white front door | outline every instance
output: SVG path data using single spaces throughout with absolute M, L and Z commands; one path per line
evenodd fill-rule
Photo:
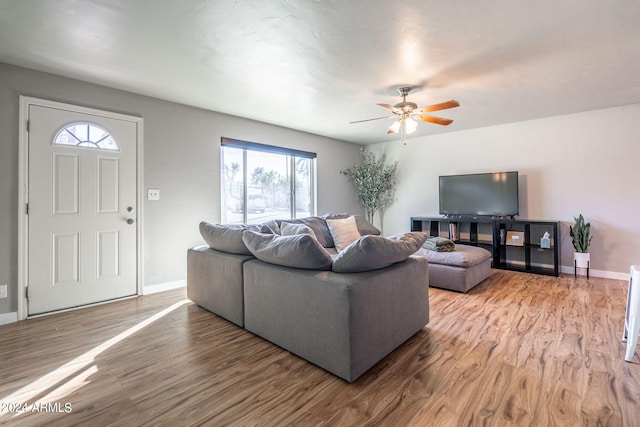
M 137 294 L 137 151 L 137 122 L 123 119 L 78 111 L 54 104 L 47 106 L 31 104 L 28 110 L 29 129 L 28 140 L 28 314 L 33 315 L 95 303 Z

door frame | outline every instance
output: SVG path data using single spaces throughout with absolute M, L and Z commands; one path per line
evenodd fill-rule
M 18 203 L 18 276 L 17 313 L 18 321 L 26 319 L 28 315 L 28 302 L 26 296 L 26 287 L 28 286 L 29 254 L 28 242 L 29 220 L 27 213 L 27 205 L 29 201 L 29 166 L 28 149 L 29 131 L 28 127 L 29 107 L 33 105 L 51 108 L 56 108 L 83 114 L 91 114 L 104 117 L 132 122 L 136 124 L 136 182 L 137 224 L 136 241 L 136 282 L 137 295 L 142 295 L 144 274 L 142 262 L 143 257 L 143 187 L 143 118 L 109 111 L 20 95 L 19 100 L 19 158 Z M 99 302 L 82 307 L 102 304 Z

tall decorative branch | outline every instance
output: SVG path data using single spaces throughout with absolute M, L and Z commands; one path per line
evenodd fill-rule
M 382 228 L 382 215 L 384 210 L 393 203 L 396 184 L 396 174 L 397 162 L 390 164 L 385 164 L 385 160 L 384 156 L 378 159 L 374 153 L 362 150 L 362 156 L 363 160 L 361 164 L 353 165 L 355 166 L 340 172 L 347 176 L 349 180 L 354 186 L 357 198 L 365 209 L 366 216 L 369 222 L 373 223 L 373 219 L 376 212 L 380 212 L 380 224 Z

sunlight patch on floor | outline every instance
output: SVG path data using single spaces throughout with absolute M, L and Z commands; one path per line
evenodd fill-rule
M 90 382 L 89 377 L 99 371 L 94 362 L 97 356 L 156 321 L 191 301 L 186 299 L 176 303 L 106 341 L 18 390 L 10 395 L 0 398 L 2 402 L 29 409 L 34 403 L 40 404 L 54 402 L 61 402 L 64 398 Z M 9 415 L 17 416 L 21 413 L 7 412 L 4 408 L 0 415 L 0 419 Z

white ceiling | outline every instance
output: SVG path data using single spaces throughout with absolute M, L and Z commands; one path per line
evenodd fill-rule
M 172 101 L 358 143 L 373 143 L 398 139 L 385 133 L 392 119 L 355 124 L 347 122 L 389 115 L 375 103 L 395 104 L 401 100 L 395 91 L 401 85 L 422 87 L 407 98 L 421 106 L 457 99 L 461 107 L 432 114 L 455 120 L 447 127 L 422 122 L 414 136 L 466 129 L 640 102 L 640 3 L 636 0 L 476 0 L 419 0 L 410 1 L 368 0 L 188 0 L 0 0 L 0 61 Z

